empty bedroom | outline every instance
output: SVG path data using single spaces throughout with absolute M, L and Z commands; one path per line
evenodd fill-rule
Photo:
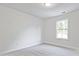
M 79 56 L 79 3 L 0 3 L 0 56 Z

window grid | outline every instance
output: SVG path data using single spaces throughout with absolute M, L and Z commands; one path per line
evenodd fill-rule
M 56 29 L 57 35 L 56 33 L 57 38 L 66 39 L 68 39 L 68 20 L 60 20 L 62 21 L 58 21 L 56 24 Z

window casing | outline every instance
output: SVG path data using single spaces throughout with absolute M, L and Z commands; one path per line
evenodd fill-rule
M 66 18 L 65 20 L 61 20 L 56 22 L 56 38 L 63 39 L 68 39 L 68 20 Z

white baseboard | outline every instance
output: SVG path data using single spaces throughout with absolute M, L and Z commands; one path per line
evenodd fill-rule
M 43 43 L 56 46 L 66 48 L 75 50 L 79 52 L 79 48 L 71 47 L 73 46 L 68 46 L 60 44 L 58 44 L 50 42 L 45 41 L 44 43 L 43 41 Z
M 26 47 L 16 49 L 12 49 L 5 51 L 2 53 L 0 55 L 4 55 L 10 52 L 11 52 L 22 49 L 30 47 L 41 44 L 43 42 L 38 41 L 40 42 L 35 42 L 31 44 L 26 46 Z

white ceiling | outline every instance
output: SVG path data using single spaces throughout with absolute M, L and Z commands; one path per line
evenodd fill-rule
M 44 3 L 18 3 L 14 4 L 9 3 L 5 4 L 0 4 L 0 5 L 4 6 L 15 9 L 22 12 L 30 14 L 34 16 L 36 16 L 40 18 L 46 18 L 55 16 L 62 15 L 64 12 L 65 10 L 65 14 L 66 13 L 77 10 L 79 9 L 79 4 L 77 3 L 58 3 L 53 7 L 54 6 L 48 7 L 46 7 L 42 4 Z

